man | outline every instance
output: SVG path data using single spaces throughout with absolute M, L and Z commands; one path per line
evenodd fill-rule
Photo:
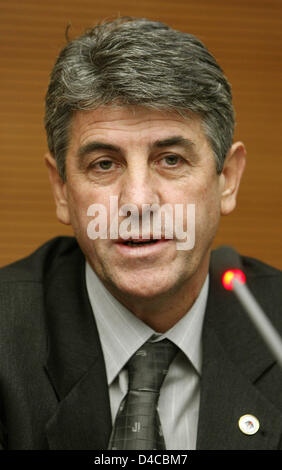
M 54 66 L 46 99 L 46 127 L 49 149 L 46 161 L 55 199 L 58 219 L 64 224 L 71 224 L 76 238 L 59 237 L 46 243 L 28 258 L 1 269 L 1 444 L 6 449 L 197 449 L 281 449 L 282 426 L 281 371 L 235 298 L 222 288 L 217 273 L 222 259 L 210 250 L 221 216 L 233 212 L 245 161 L 245 148 L 241 142 L 233 142 L 234 118 L 230 87 L 218 64 L 199 40 L 188 34 L 178 32 L 161 23 L 140 19 L 124 18 L 98 25 L 65 47 Z M 168 343 L 175 350 L 171 363 L 164 367 L 167 374 L 149 414 L 146 424 L 150 438 L 144 443 L 140 405 L 137 399 L 131 407 L 132 422 L 116 441 L 124 422 L 120 408 L 128 407 L 131 357 L 146 357 L 148 343 L 150 348 Z M 250 288 L 281 332 L 281 272 L 254 260 L 237 256 L 246 273 Z M 155 216 L 165 207 L 170 207 L 174 216 L 178 206 L 183 208 L 183 230 L 188 240 L 184 250 L 175 229 L 167 237 L 163 213 L 157 236 L 152 228 Z M 155 418 L 158 423 L 161 443 L 155 441 Z M 147 227 L 140 233 L 145 217 L 144 206 L 147 210 Z M 99 207 L 105 217 L 95 224 Z M 167 354 L 157 353 L 157 362 Z M 142 373 L 140 389 L 147 373 Z M 117 218 L 113 237 L 114 214 Z M 113 200 L 118 210 L 112 211 Z

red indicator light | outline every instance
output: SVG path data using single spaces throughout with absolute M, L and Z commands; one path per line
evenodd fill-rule
M 246 282 L 246 278 L 244 274 L 241 270 L 237 269 L 232 269 L 234 270 L 229 270 L 225 272 L 222 278 L 222 282 L 224 287 L 228 290 L 232 290 L 233 288 L 233 283 L 234 279 L 238 280 L 241 284 L 244 284 Z

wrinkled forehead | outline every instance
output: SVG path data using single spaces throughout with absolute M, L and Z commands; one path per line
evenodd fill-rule
M 146 145 L 153 145 L 154 141 L 169 139 L 176 136 L 183 139 L 188 138 L 192 141 L 206 140 L 201 124 L 201 120 L 199 116 L 190 114 L 186 116 L 181 116 L 178 112 L 169 110 L 154 110 L 139 106 L 137 107 L 105 106 L 94 110 L 76 111 L 72 118 L 69 134 L 69 149 L 73 150 L 79 146 L 83 146 L 95 139 L 104 140 L 123 145 L 129 144 L 132 142 L 143 144 L 146 140 Z

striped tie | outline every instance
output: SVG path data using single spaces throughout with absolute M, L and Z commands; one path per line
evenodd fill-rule
M 177 352 L 177 347 L 167 339 L 156 342 L 146 342 L 132 357 L 128 362 L 128 392 L 122 402 L 118 411 L 108 448 L 112 450 L 164 450 L 166 449 L 157 408 L 160 391 L 161 386 L 167 373 L 169 366 Z

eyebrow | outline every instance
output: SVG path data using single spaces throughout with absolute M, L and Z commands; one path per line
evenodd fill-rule
M 77 156 L 80 160 L 88 154 L 98 150 L 108 150 L 118 152 L 122 151 L 120 150 L 122 149 L 118 146 L 106 143 L 96 141 L 92 141 L 82 146 L 78 149 Z
M 173 146 L 181 146 L 185 148 L 187 150 L 195 150 L 195 144 L 189 139 L 185 138 L 181 136 L 174 136 L 164 139 L 155 141 L 154 143 L 149 146 L 153 149 L 156 148 L 163 148 Z
M 173 136 L 171 137 L 154 141 L 153 143 L 149 145 L 150 150 L 153 150 L 157 148 L 164 148 L 174 146 L 181 146 L 187 150 L 194 153 L 195 149 L 195 144 L 189 139 L 185 138 L 181 136 Z M 77 156 L 78 160 L 82 160 L 86 155 L 96 151 L 103 150 L 107 150 L 116 152 L 120 152 L 123 150 L 119 146 L 111 144 L 98 141 L 92 141 L 82 146 L 78 149 Z

